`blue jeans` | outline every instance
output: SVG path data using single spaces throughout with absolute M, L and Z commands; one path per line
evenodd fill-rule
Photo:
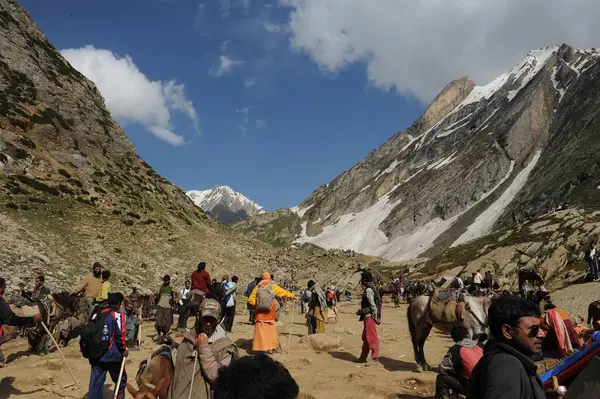
M 106 380 L 106 373 L 108 372 L 113 382 L 117 385 L 121 363 L 110 363 L 99 362 L 92 364 L 92 367 L 89 385 L 89 399 L 104 399 L 104 384 Z M 118 388 L 118 394 L 117 399 L 125 399 L 125 391 L 127 380 L 126 370 L 124 370 L 120 386 Z

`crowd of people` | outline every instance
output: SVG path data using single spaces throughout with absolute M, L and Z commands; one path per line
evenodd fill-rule
M 162 348 L 152 355 L 166 357 L 173 366 L 168 383 L 150 384 L 156 397 L 161 389 L 173 398 L 189 397 L 190 393 L 202 398 L 250 398 L 246 392 L 264 392 L 263 398 L 295 398 L 298 394 L 298 386 L 285 368 L 267 356 L 282 349 L 276 327 L 284 301 L 296 301 L 296 295 L 278 284 L 272 273 L 264 272 L 249 283 L 244 293 L 250 322 L 254 325 L 252 349 L 256 356 L 240 358 L 238 348 L 228 335 L 233 329 L 237 299 L 238 276 L 224 275 L 220 282 L 210 277 L 202 261 L 177 293 L 172 287 L 170 276 L 165 275 L 154 296 L 156 309 L 155 340 Z M 545 394 L 533 358 L 543 349 L 555 350 L 560 357 L 566 357 L 584 345 L 566 313 L 554 305 L 548 297 L 542 314 L 538 305 L 520 296 L 502 295 L 492 300 L 488 312 L 489 333 L 472 339 L 465 328 L 456 325 L 451 334 L 454 343 L 440 364 L 436 384 L 436 399 L 447 399 L 451 393 L 465 395 L 469 398 L 544 398 Z M 118 398 L 124 398 L 126 388 L 135 396 L 138 391 L 127 384 L 127 374 L 121 367 L 130 350 L 139 349 L 139 324 L 142 296 L 135 285 L 127 296 L 112 290 L 109 271 L 95 262 L 90 273 L 71 289 L 72 293 L 80 296 L 85 320 L 81 330 L 80 345 L 82 354 L 90 363 L 89 399 L 103 398 L 107 373 L 115 384 Z M 378 327 L 382 320 L 382 300 L 373 275 L 368 269 L 361 272 L 362 297 L 356 314 L 363 327 L 361 352 L 357 359 L 359 363 L 378 364 L 380 349 Z M 305 315 L 308 335 L 325 333 L 329 323 L 336 322 L 339 316 L 337 306 L 343 293 L 332 284 L 323 289 L 315 280 L 310 280 L 301 292 L 297 303 L 301 313 Z M 23 298 L 39 305 L 40 311 L 30 318 L 15 315 L 4 299 L 6 283 L 0 277 L 0 324 L 34 328 L 42 322 L 49 323 L 51 289 L 45 286 L 45 278 L 41 275 L 36 278 L 33 290 L 21 292 Z M 475 271 L 467 287 L 459 277 L 451 284 L 460 290 L 477 293 L 486 286 L 493 286 L 493 276 Z M 282 379 L 279 384 L 264 380 L 262 386 L 248 380 L 248 375 L 276 373 Z M 174 344 L 172 337 L 173 330 L 179 332 L 181 338 L 174 360 L 169 347 Z M 0 336 L 0 345 L 14 338 L 14 334 Z M 554 334 L 555 347 L 546 345 L 548 334 Z M 600 339 L 600 330 L 590 334 L 591 342 Z M 179 313 L 179 320 L 174 329 L 174 312 Z M 192 329 L 188 329 L 188 319 L 195 317 Z M 5 360 L 0 351 L 0 362 Z

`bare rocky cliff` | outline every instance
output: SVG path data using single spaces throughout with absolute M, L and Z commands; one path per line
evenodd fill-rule
M 485 86 L 475 86 L 467 77 L 450 83 L 412 126 L 396 135 L 357 164 L 314 192 L 294 210 L 301 220 L 303 232 L 295 238 L 298 242 L 309 242 L 328 248 L 350 249 L 395 260 L 434 256 L 445 249 L 484 235 L 502 226 L 540 214 L 552 206 L 565 201 L 583 206 L 597 205 L 600 179 L 595 154 L 600 149 L 595 138 L 597 130 L 600 75 L 600 53 L 594 49 L 580 50 L 564 45 L 531 51 L 520 63 Z
M 351 271 L 363 258 L 351 259 L 332 253 L 326 258 L 309 248 L 300 251 L 275 249 L 269 245 L 237 234 L 204 214 L 180 189 L 164 179 L 141 159 L 119 125 L 114 122 L 94 84 L 73 68 L 48 41 L 23 8 L 13 0 L 0 0 L 0 232 L 0 274 L 7 279 L 13 293 L 22 284 L 31 284 L 36 273 L 44 273 L 49 286 L 55 290 L 66 289 L 91 270 L 93 261 L 99 261 L 112 271 L 113 286 L 120 290 L 133 281 L 147 288 L 156 288 L 164 274 L 170 273 L 178 286 L 200 260 L 208 261 L 210 273 L 238 274 L 243 282 L 265 269 L 290 276 L 295 269 L 297 281 L 311 277 L 318 271 L 326 274 L 330 271 L 340 279 Z

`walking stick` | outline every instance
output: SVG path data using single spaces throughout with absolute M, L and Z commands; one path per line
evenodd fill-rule
M 195 349 L 193 353 L 194 359 L 193 372 L 192 372 L 190 388 L 188 399 L 191 399 L 192 395 L 194 379 L 196 369 L 197 365 L 197 358 L 198 360 L 197 352 Z
M 293 325 L 294 316 L 295 312 L 293 310 L 291 319 L 289 332 L 288 335 L 288 340 L 287 351 L 289 354 L 291 341 L 291 336 Z M 294 309 L 296 304 L 296 303 L 294 300 Z
M 124 368 L 126 359 L 126 357 L 123 357 L 123 359 L 121 365 L 117 383 L 114 393 L 114 395 L 113 399 L 117 399 L 120 388 L 120 385 L 122 381 L 122 377 L 124 372 Z
M 48 328 L 44 322 L 42 320 L 41 324 L 44 329 L 46 332 L 50 337 L 58 351 L 72 378 L 74 383 L 75 384 L 69 384 L 62 387 L 65 388 L 69 387 L 73 385 L 74 385 L 78 388 L 79 388 L 78 384 L 70 367 L 66 360 L 66 359 L 63 353 L 54 337 L 50 332 Z

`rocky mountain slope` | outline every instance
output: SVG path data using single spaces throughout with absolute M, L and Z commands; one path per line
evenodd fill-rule
M 21 284 L 32 284 L 35 274 L 44 273 L 49 286 L 56 290 L 66 289 L 91 270 L 93 261 L 99 261 L 111 270 L 113 287 L 120 289 L 133 282 L 155 289 L 164 274 L 171 273 L 175 285 L 180 285 L 200 260 L 207 260 L 211 274 L 239 274 L 242 284 L 265 268 L 281 276 L 294 274 L 299 282 L 313 277 L 317 272 L 342 281 L 345 275 L 352 277 L 356 264 L 370 260 L 363 257 L 349 258 L 337 252 L 325 253 L 311 246 L 295 250 L 276 250 L 266 244 L 237 234 L 206 215 L 181 190 L 164 179 L 137 155 L 134 147 L 111 117 L 96 86 L 71 66 L 48 41 L 23 8 L 13 0 L 0 0 L 0 232 L 0 275 L 6 278 L 13 294 Z
M 186 195 L 199 207 L 210 216 L 225 224 L 228 224 L 244 220 L 252 216 L 264 213 L 264 208 L 242 194 L 235 191 L 230 187 L 226 186 L 217 186 L 212 189 L 206 190 L 191 190 L 186 192 Z
M 586 207 L 599 205 L 600 164 L 597 159 L 600 143 L 596 138 L 599 124 L 600 82 L 600 52 L 596 50 L 580 50 L 565 45 L 532 51 L 516 66 L 485 86 L 477 86 L 467 77 L 450 83 L 411 127 L 397 134 L 366 158 L 311 194 L 295 211 L 303 227 L 297 242 L 308 242 L 328 248 L 346 248 L 395 260 L 435 256 L 445 249 L 484 235 L 496 229 L 544 212 L 552 206 L 565 201 Z
M 293 243 L 296 238 L 302 233 L 302 225 L 300 217 L 294 212 L 288 209 L 281 209 L 276 211 L 264 213 L 239 222 L 231 225 L 232 229 L 245 235 L 271 244 L 277 247 L 286 247 Z

